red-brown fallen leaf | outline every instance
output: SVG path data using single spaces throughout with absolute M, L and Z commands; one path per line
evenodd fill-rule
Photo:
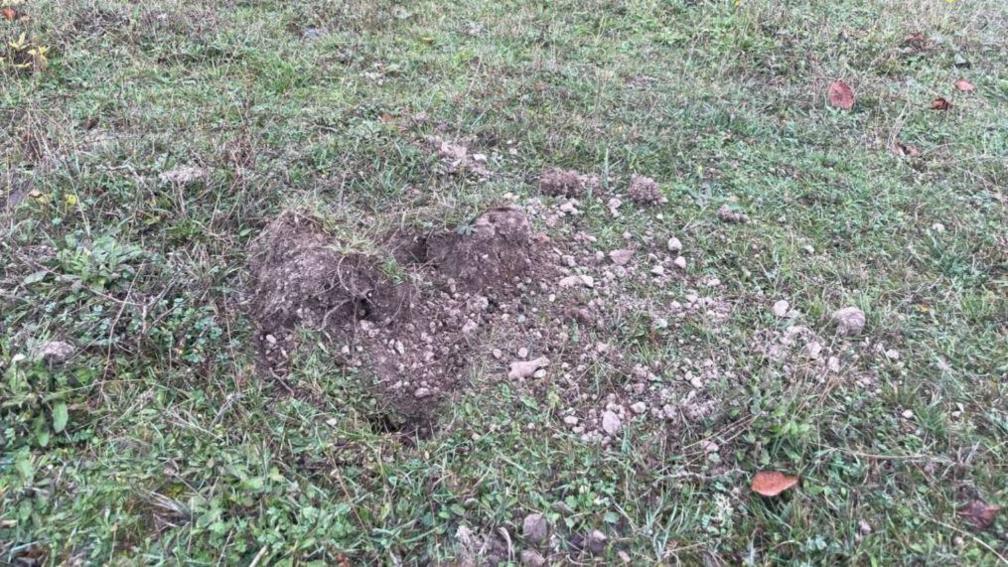
M 894 154 L 901 156 L 916 157 L 920 155 L 919 149 L 915 146 L 911 144 L 907 144 L 897 140 L 891 148 Z
M 854 94 L 851 88 L 842 80 L 837 80 L 830 84 L 828 91 L 828 101 L 830 105 L 839 108 L 850 110 L 854 104 Z
M 964 79 L 961 79 L 956 81 L 954 85 L 959 91 L 968 93 L 975 91 L 975 86 L 970 82 Z
M 944 111 L 950 109 L 952 105 L 948 100 L 943 97 L 937 97 L 932 101 L 931 105 L 931 109 L 934 110 Z
M 751 489 L 758 494 L 767 497 L 773 497 L 791 488 L 797 484 L 800 479 L 796 476 L 792 476 L 776 471 L 758 471 L 754 477 L 751 484 Z
M 13 8 L 8 6 L 3 8 L 0 12 L 2 12 L 3 18 L 8 21 L 12 21 L 16 18 L 17 14 Z
M 959 515 L 971 523 L 979 529 L 986 529 L 992 525 L 1001 507 L 989 504 L 977 498 L 959 510 Z
M 904 47 L 908 47 L 917 50 L 922 50 L 928 47 L 929 42 L 926 36 L 920 32 L 916 32 L 909 35 L 903 40 L 902 45 Z

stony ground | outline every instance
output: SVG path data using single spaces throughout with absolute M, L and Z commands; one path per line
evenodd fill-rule
M 707 1 L 402 4 L 358 1 L 254 2 L 73 0 L 0 3 L 0 160 L 0 564 L 556 564 L 993 564 L 1008 561 L 1008 446 L 1008 8 L 1001 1 L 824 3 Z

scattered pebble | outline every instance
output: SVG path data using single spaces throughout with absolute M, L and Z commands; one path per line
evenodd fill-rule
M 525 549 L 520 553 L 521 564 L 525 567 L 543 567 L 546 563 L 546 559 L 537 551 L 530 549 Z
M 414 393 L 414 397 L 418 399 L 422 399 L 430 396 L 432 392 L 429 388 L 421 387 L 416 389 Z
M 529 352 L 527 348 L 523 347 L 522 347 L 518 349 L 517 353 L 520 358 L 525 359 L 528 357 Z
M 562 288 L 569 288 L 579 286 L 584 286 L 590 288 L 594 286 L 594 280 L 591 276 L 585 275 L 573 275 L 562 278 L 559 282 L 559 286 Z
M 636 402 L 630 406 L 631 411 L 639 415 L 644 413 L 647 409 L 646 402 Z
M 195 166 L 181 166 L 162 173 L 158 177 L 161 182 L 179 185 L 187 185 L 197 181 L 201 181 L 208 177 L 209 173 L 207 169 Z
M 780 300 L 775 302 L 772 308 L 773 313 L 776 317 L 781 318 L 785 318 L 790 308 L 789 302 L 785 300 Z
M 657 264 L 651 268 L 651 273 L 656 276 L 660 276 L 664 275 L 665 271 L 663 266 L 659 264 Z
M 51 365 L 62 364 L 71 358 L 76 350 L 74 346 L 69 343 L 62 341 L 51 341 L 43 344 L 39 350 L 39 355 L 42 361 Z
M 590 532 L 587 538 L 587 546 L 590 552 L 597 555 L 602 554 L 605 550 L 608 538 L 604 533 L 597 529 Z
M 823 348 L 823 346 L 820 342 L 813 340 L 808 343 L 805 348 L 806 356 L 810 359 L 814 360 L 818 359 Z
M 838 334 L 844 336 L 852 336 L 860 334 L 865 327 L 866 321 L 864 313 L 858 307 L 845 307 L 834 312 L 831 318 L 837 329 Z
M 687 265 L 686 260 L 683 256 L 677 256 L 674 261 L 674 265 L 681 270 L 685 270 Z
M 609 435 L 615 435 L 621 428 L 622 422 L 617 414 L 610 410 L 606 410 L 602 415 L 601 422 L 602 428 L 605 433 Z
M 565 424 L 572 427 L 578 425 L 579 421 L 578 417 L 571 415 L 567 415 L 569 416 L 565 416 L 563 420 Z
M 667 243 L 667 247 L 669 251 L 673 253 L 679 253 L 682 249 L 682 244 L 680 240 L 675 237 L 670 237 Z
M 727 204 L 720 206 L 717 212 L 717 215 L 720 220 L 727 223 L 736 224 L 744 224 L 749 222 L 749 218 L 746 214 L 732 210 Z
M 578 201 L 573 199 L 560 205 L 559 209 L 562 213 L 571 215 L 576 216 L 580 214 L 580 210 L 576 207 L 580 204 Z
M 628 263 L 634 254 L 634 250 L 630 249 L 618 249 L 610 252 L 609 255 L 610 260 L 617 266 L 623 266 Z
M 548 525 L 544 515 L 537 513 L 532 513 L 525 517 L 523 523 L 523 537 L 526 542 L 534 545 L 542 542 L 546 540 L 548 533 Z
M 510 379 L 522 379 L 531 376 L 541 369 L 549 365 L 549 360 L 545 357 L 541 357 L 536 359 L 528 361 L 522 360 L 511 362 L 508 377 Z

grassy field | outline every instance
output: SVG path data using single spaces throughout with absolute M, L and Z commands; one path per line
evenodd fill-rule
M 990 565 L 1008 558 L 1008 513 L 981 528 L 959 511 L 973 501 L 1008 506 L 1008 7 L 1002 0 L 735 1 L 377 2 L 366 1 L 30 0 L 0 19 L 0 508 L 0 564 L 441 564 L 536 563 Z M 482 335 L 457 386 L 426 400 L 424 428 L 409 428 L 365 367 L 347 367 L 326 330 L 303 326 L 282 377 L 263 370 L 252 304 L 250 253 L 263 230 L 284 213 L 307 219 L 343 248 L 381 257 L 383 236 L 397 230 L 465 232 L 480 211 L 506 204 L 520 206 L 549 242 L 543 263 L 597 282 L 571 291 L 544 279 L 526 315 Z M 600 177 L 598 185 L 573 201 L 540 190 L 539 173 L 553 165 Z M 760 469 L 798 475 L 800 484 L 773 499 L 752 494 L 749 482 Z M 508 379 L 508 364 L 523 348 L 554 361 L 533 379 Z M 830 314 L 848 305 L 863 309 L 868 324 L 855 336 L 838 335 Z M 635 173 L 657 180 L 664 202 L 648 207 L 627 197 Z M 598 324 L 550 319 L 552 301 L 593 308 Z M 838 78 L 850 85 L 857 101 L 849 111 L 828 104 L 827 87 Z M 530 513 L 542 513 L 549 535 L 538 543 L 523 524 Z M 613 433 L 600 436 L 597 423 L 608 408 L 621 418 Z M 466 150 L 461 161 L 440 154 L 432 136 Z M 618 248 L 635 250 L 626 266 L 614 266 L 605 255 Z M 749 218 L 729 223 L 717 212 L 724 206 Z M 780 318 L 771 307 L 783 299 L 792 310 Z M 386 272 L 404 273 L 390 256 Z

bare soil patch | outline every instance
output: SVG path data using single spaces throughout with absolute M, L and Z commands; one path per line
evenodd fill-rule
M 438 401 L 457 389 L 489 329 L 500 324 L 522 309 L 516 299 L 542 268 L 538 263 L 540 244 L 532 236 L 529 223 L 520 209 L 506 207 L 488 210 L 461 229 L 427 234 L 397 234 L 371 255 L 346 251 L 313 220 L 289 212 L 272 223 L 253 245 L 250 265 L 254 280 L 252 310 L 262 365 L 268 373 L 281 380 L 286 377 L 299 326 L 320 331 L 334 344 L 344 367 L 370 377 L 375 396 L 397 414 L 384 420 L 429 423 Z

